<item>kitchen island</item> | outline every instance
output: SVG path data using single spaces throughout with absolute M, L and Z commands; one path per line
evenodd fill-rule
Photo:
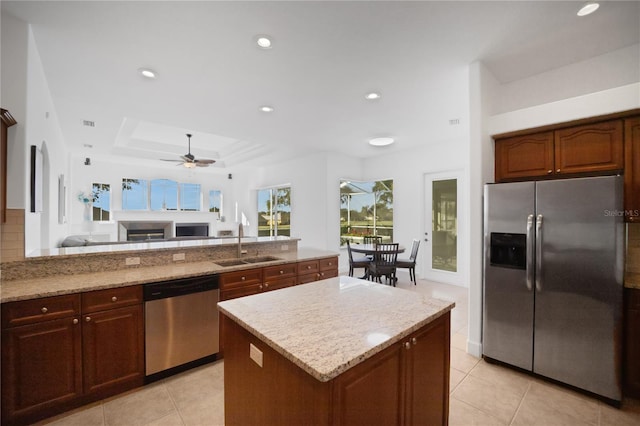
M 225 424 L 446 424 L 448 416 L 450 313 L 455 304 L 420 295 L 414 292 L 342 276 L 308 284 L 222 302 L 217 305 L 223 314 L 225 355 Z

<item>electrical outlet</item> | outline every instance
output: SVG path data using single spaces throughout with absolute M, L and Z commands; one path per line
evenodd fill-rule
M 250 344 L 250 357 L 258 366 L 262 367 L 263 365 L 263 352 L 258 349 L 257 347 L 252 344 Z
M 173 254 L 173 261 L 184 261 L 185 259 L 185 253 L 177 253 Z
M 281 245 L 281 250 L 284 251 L 288 251 L 288 245 Z
M 126 265 L 128 266 L 139 265 L 140 263 L 140 258 L 138 257 L 127 257 L 126 260 Z

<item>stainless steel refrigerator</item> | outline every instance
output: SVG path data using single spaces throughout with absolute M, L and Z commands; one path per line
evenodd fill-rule
M 623 181 L 621 176 L 600 177 L 496 184 L 486 184 L 484 195 L 484 269 L 483 352 L 485 356 L 594 393 L 614 401 L 621 401 L 621 355 L 624 252 Z

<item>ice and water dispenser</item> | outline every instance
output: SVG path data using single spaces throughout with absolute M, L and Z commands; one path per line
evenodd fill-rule
M 517 269 L 526 269 L 526 234 L 498 233 L 491 233 L 490 248 L 490 262 L 491 266 L 497 267 Z

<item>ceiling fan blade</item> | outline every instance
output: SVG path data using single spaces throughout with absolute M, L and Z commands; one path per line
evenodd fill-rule
M 215 163 L 215 160 L 207 159 L 196 159 L 193 161 L 199 164 L 211 164 Z
M 160 161 L 176 162 L 183 163 L 183 160 L 179 160 L 165 159 L 160 159 Z
M 198 162 L 197 159 L 195 163 L 197 167 L 207 167 L 211 164 L 209 163 L 204 163 Z

